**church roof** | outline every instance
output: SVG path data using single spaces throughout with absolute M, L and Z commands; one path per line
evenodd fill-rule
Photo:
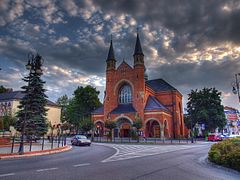
M 156 79 L 154 80 L 149 80 L 145 82 L 148 87 L 149 87 L 156 92 L 166 91 L 173 90 L 178 90 L 172 86 L 162 79 Z
M 91 113 L 93 114 L 103 114 L 104 112 L 104 106 L 102 106 L 98 108 Z
M 155 97 L 151 96 L 149 96 L 147 100 L 147 102 L 145 106 L 145 110 L 169 110 L 159 102 Z
M 20 100 L 24 97 L 24 93 L 21 91 L 11 91 L 13 92 L 0 93 L 0 101 L 7 101 L 16 100 Z M 58 106 L 58 107 L 60 106 L 55 103 L 49 100 L 47 100 L 47 105 L 50 106 Z
M 109 114 L 118 114 L 127 113 L 136 112 L 135 108 L 131 105 L 133 104 L 119 104 L 118 107 L 117 107 Z
M 143 55 L 142 49 L 139 37 L 139 35 L 137 32 L 137 37 L 135 47 L 134 55 L 139 54 Z
M 110 60 L 115 60 L 114 49 L 113 50 L 112 39 L 110 45 L 110 46 L 108 54 L 107 61 Z

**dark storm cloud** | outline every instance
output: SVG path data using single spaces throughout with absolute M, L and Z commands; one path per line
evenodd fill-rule
M 200 88 L 204 86 L 215 86 L 225 92 L 230 92 L 233 74 L 240 70 L 239 59 L 240 51 L 236 51 L 233 57 L 229 52 L 235 50 L 240 41 L 240 1 L 212 0 L 204 0 L 200 1 L 194 0 L 120 0 L 116 1 L 102 0 L 84 0 L 80 1 L 74 0 L 63 1 L 35 0 L 29 1 L 17 0 L 15 1 L 0 1 L 0 65 L 4 70 L 4 75 L 12 72 L 12 76 L 1 78 L 8 87 L 13 80 L 17 82 L 12 87 L 19 89 L 22 80 L 16 78 L 25 71 L 25 65 L 27 61 L 27 54 L 31 51 L 40 53 L 45 59 L 44 65 L 46 69 L 44 77 L 47 82 L 49 96 L 53 99 L 65 93 L 71 95 L 76 86 L 88 83 L 94 85 L 99 84 L 94 76 L 99 76 L 104 82 L 106 59 L 109 47 L 110 35 L 112 33 L 116 59 L 119 65 L 124 58 L 131 66 L 133 63 L 133 54 L 136 36 L 136 29 L 137 25 L 141 26 L 140 31 L 140 37 L 145 58 L 145 62 L 151 79 L 158 78 L 164 78 L 181 91 L 185 98 L 190 89 Z M 203 55 L 213 53 L 209 61 L 204 60 Z M 16 72 L 7 67 L 10 61 Z M 98 88 L 104 92 L 103 82 Z M 217 48 L 217 53 L 213 52 L 213 48 Z M 58 69 L 54 69 L 55 65 Z
M 200 1 L 196 0 L 170 0 L 154 0 L 150 1 L 146 0 L 138 1 L 140 0 L 131 0 L 133 1 L 126 0 L 116 1 L 96 0 L 95 3 L 101 7 L 104 12 L 123 13 L 127 13 L 133 16 L 141 24 L 151 24 L 151 28 L 157 29 L 161 26 L 165 27 L 171 30 L 175 33 L 175 38 L 172 44 L 174 49 L 180 52 L 187 49 L 186 44 L 193 41 L 198 48 L 205 44 L 218 43 L 224 41 L 231 41 L 235 43 L 240 43 L 240 35 L 239 31 L 240 27 L 239 20 L 240 22 L 240 8 L 239 10 L 240 2 L 238 1 L 223 1 L 204 0 Z
M 231 92 L 231 84 L 234 80 L 234 76 L 233 76 L 232 72 L 238 72 L 240 68 L 240 60 L 226 60 L 221 62 L 209 61 L 203 61 L 199 64 L 198 62 L 194 63 L 187 63 L 165 64 L 160 66 L 154 69 L 150 69 L 151 73 L 151 78 L 156 78 L 160 77 L 167 80 L 177 87 L 180 87 L 180 91 L 186 92 L 186 88 L 190 93 L 190 90 L 196 88 L 200 89 L 204 87 L 215 87 L 220 90 L 226 92 Z

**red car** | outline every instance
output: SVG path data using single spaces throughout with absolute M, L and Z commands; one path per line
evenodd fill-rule
M 222 141 L 223 140 L 221 136 L 217 135 L 209 135 L 208 137 L 208 141 Z

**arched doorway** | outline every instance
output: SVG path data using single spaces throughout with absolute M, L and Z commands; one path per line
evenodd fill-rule
M 151 137 L 160 138 L 161 136 L 161 131 L 159 122 L 156 120 L 149 120 L 148 122 L 147 120 L 146 127 L 146 137 Z
M 117 125 L 117 127 L 114 132 L 114 136 L 117 137 L 130 137 L 131 135 L 131 130 L 132 124 L 130 120 L 126 118 L 122 118 L 118 119 L 116 123 Z
M 97 121 L 95 124 L 95 135 L 98 137 L 103 137 L 104 133 L 104 123 L 100 121 Z

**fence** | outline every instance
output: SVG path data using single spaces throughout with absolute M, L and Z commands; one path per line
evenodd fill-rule
M 173 139 L 157 138 L 144 138 L 140 137 L 139 139 L 128 137 L 130 138 L 117 137 L 113 137 L 112 139 L 108 137 L 94 137 L 93 140 L 95 142 L 105 142 L 122 143 L 141 143 L 158 144 L 187 144 L 192 142 L 192 139 L 190 138 L 180 139 L 182 138 L 177 139 Z M 194 143 L 196 143 L 196 139 L 194 137 L 193 142 Z
M 66 141 L 66 136 L 58 136 L 54 137 L 37 137 L 39 138 L 30 139 L 24 138 L 24 152 L 29 152 L 36 151 L 47 150 L 56 148 L 66 146 L 67 142 Z M 2 145 L 0 147 L 0 154 L 5 154 L 18 153 L 18 151 L 20 146 L 21 138 L 19 137 L 15 137 L 15 136 L 10 138 L 10 142 L 8 144 Z

